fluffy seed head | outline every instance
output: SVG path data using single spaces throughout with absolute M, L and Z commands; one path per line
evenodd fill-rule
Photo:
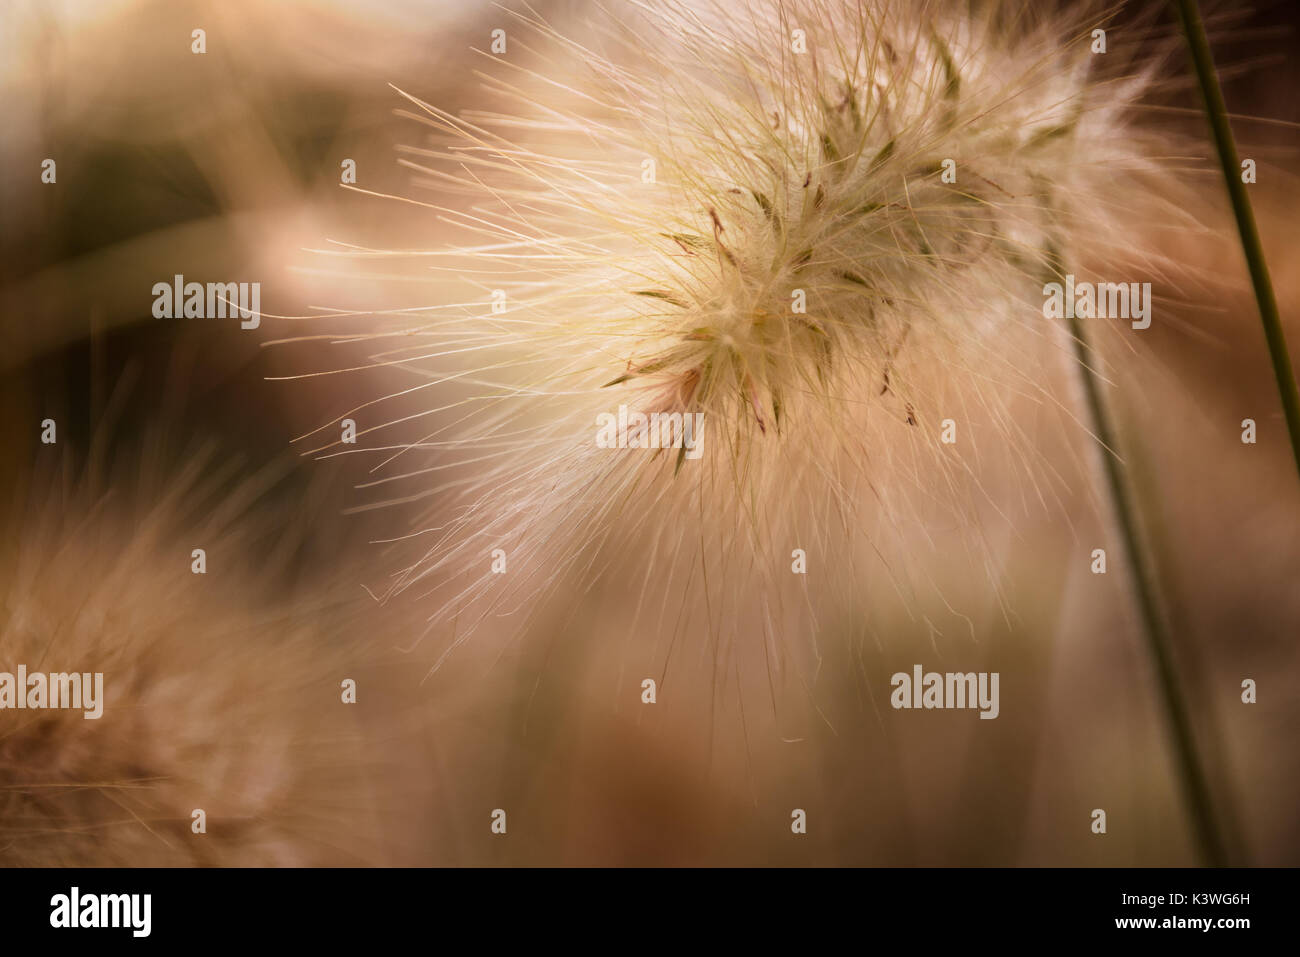
M 375 768 L 339 701 L 339 676 L 358 672 L 335 625 L 348 621 L 335 607 L 327 612 L 297 597 L 268 595 L 267 578 L 249 574 L 237 561 L 257 553 L 262 574 L 271 577 L 278 559 L 251 542 L 244 507 L 263 475 L 214 498 L 213 492 L 230 478 L 206 458 L 198 458 L 130 503 L 122 480 L 109 497 L 88 481 L 76 495 L 52 494 L 11 525 L 0 561 L 0 672 L 103 674 L 98 718 L 87 719 L 80 708 L 4 709 L 0 739 L 0 863 L 12 866 L 271 866 L 358 863 L 376 859 L 377 830 L 367 782 Z M 197 541 L 205 546 L 209 574 L 192 574 L 191 549 Z M 196 808 L 205 812 L 205 833 L 194 833 Z
M 1034 458 L 1006 409 L 1016 396 L 1056 406 L 1041 365 L 1055 346 L 1040 309 L 1045 258 L 1063 245 L 1106 253 L 1120 213 L 1107 194 L 1116 182 L 1145 173 L 1147 146 L 1124 117 L 1146 80 L 1097 77 L 1088 39 L 1097 17 L 1060 20 L 1000 6 L 828 1 L 704 6 L 666 1 L 633 6 L 598 23 L 581 43 L 528 14 L 514 20 L 512 53 L 494 57 L 484 83 L 501 107 L 455 115 L 408 95 L 432 136 L 402 160 L 439 194 L 429 205 L 462 239 L 416 257 L 462 296 L 433 307 L 426 322 L 401 328 L 418 343 L 372 357 L 412 383 L 397 386 L 388 400 L 424 405 L 367 430 L 372 436 L 436 415 L 430 432 L 377 445 L 379 485 L 423 486 L 389 501 L 439 495 L 419 557 L 391 582 L 389 594 L 415 585 L 439 593 L 433 624 L 479 609 L 456 625 L 459 642 L 485 613 L 531 598 L 570 571 L 589 576 L 631 552 L 697 569 L 702 582 L 720 567 L 760 588 L 783 574 L 790 545 L 827 546 L 866 527 L 906 519 L 912 498 L 956 502 L 971 456 L 937 449 L 941 421 L 983 422 L 1027 464 Z M 612 451 L 595 443 L 597 416 L 619 408 L 703 415 L 702 458 L 691 462 L 681 449 L 647 449 L 642 426 L 618 427 L 629 448 Z M 488 553 L 499 547 L 523 573 L 504 589 L 489 571 Z

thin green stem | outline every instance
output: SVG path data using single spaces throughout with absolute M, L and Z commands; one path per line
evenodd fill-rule
M 1176 5 L 1192 58 L 1247 262 L 1283 407 L 1297 469 L 1300 474 L 1300 395 L 1293 372 L 1279 316 L 1279 312 L 1252 209 L 1248 198 L 1224 100 L 1214 67 L 1212 56 L 1196 0 L 1176 0 Z
M 1197 749 L 1187 701 L 1178 678 L 1170 637 L 1156 591 L 1153 563 L 1145 550 L 1133 493 L 1123 471 L 1124 465 L 1118 451 L 1117 435 L 1103 394 L 1097 360 L 1084 327 L 1076 315 L 1068 317 L 1068 329 L 1094 437 L 1098 443 L 1112 514 L 1121 538 L 1145 644 L 1154 666 L 1157 687 L 1172 742 L 1179 783 L 1192 822 L 1195 844 L 1202 863 L 1214 867 L 1226 866 L 1228 859 L 1226 844 L 1215 811 L 1212 793 Z M 1043 253 L 1048 280 L 1063 283 L 1067 281 L 1061 249 L 1056 239 L 1050 239 Z M 1043 197 L 1044 207 L 1051 213 L 1053 204 L 1050 192 Z
M 1167 720 L 1172 736 L 1182 788 L 1190 813 L 1202 862 L 1218 868 L 1227 864 L 1226 846 L 1215 814 L 1211 791 L 1196 747 L 1188 705 L 1178 678 L 1172 651 L 1172 643 L 1158 604 L 1151 565 L 1143 545 L 1133 498 L 1117 451 L 1116 436 L 1106 407 L 1095 367 L 1095 357 L 1079 319 L 1070 317 L 1069 327 L 1094 432 L 1099 445 L 1116 524 L 1119 528 L 1146 641 L 1154 666 Z

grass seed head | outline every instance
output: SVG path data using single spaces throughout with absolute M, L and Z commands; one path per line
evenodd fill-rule
M 438 277 L 458 276 L 467 299 L 505 307 L 435 308 L 428 322 L 404 329 L 418 341 L 371 357 L 412 382 L 393 390 L 394 401 L 439 394 L 432 431 L 379 446 L 382 485 L 418 482 L 439 501 L 418 558 L 392 579 L 387 595 L 416 586 L 439 594 L 431 624 L 457 619 L 455 645 L 486 615 L 521 605 L 572 574 L 586 577 L 630 559 L 690 566 L 703 584 L 712 567 L 750 593 L 784 578 L 791 544 L 849 542 L 874 511 L 903 524 L 912 500 L 957 501 L 974 453 L 939 447 L 940 423 L 982 418 L 1027 466 L 1035 457 L 1006 408 L 1013 397 L 1059 406 L 1041 366 L 1054 341 L 1040 310 L 1044 256 L 1061 243 L 1113 253 L 1126 210 L 1114 199 L 1116 184 L 1150 172 L 1150 144 L 1128 124 L 1127 113 L 1148 79 L 1112 68 L 1105 80 L 1090 49 L 1090 30 L 1105 20 L 1090 13 L 1066 19 L 1002 5 L 804 0 L 776 4 L 655 2 L 596 16 L 582 42 L 526 12 L 513 15 L 513 53 L 489 57 L 483 80 L 493 108 L 454 115 L 408 94 L 412 113 L 431 130 L 427 144 L 405 149 L 403 163 L 438 193 L 429 205 L 459 239 L 430 253 Z M 697 462 L 669 449 L 604 449 L 593 441 L 597 417 L 620 407 L 704 416 L 703 455 Z M 489 570 L 488 553 L 498 547 L 510 556 L 512 589 Z M 394 430 L 412 417 L 397 414 L 371 432 Z

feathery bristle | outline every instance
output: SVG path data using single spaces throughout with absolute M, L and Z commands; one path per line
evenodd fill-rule
M 816 0 L 734 10 L 668 2 L 638 4 L 601 22 L 585 46 L 529 14 L 516 15 L 515 56 L 495 57 L 484 81 L 503 109 L 456 116 L 407 94 L 433 135 L 428 147 L 406 148 L 403 163 L 460 205 L 426 204 L 467 241 L 413 256 L 467 292 L 401 333 L 419 341 L 370 357 L 413 383 L 362 409 L 370 417 L 388 401 L 402 412 L 361 430 L 373 440 L 436 417 L 430 432 L 357 450 L 334 444 L 313 450 L 376 454 L 374 487 L 413 489 L 386 504 L 438 497 L 425 530 L 434 540 L 385 590 L 436 592 L 430 627 L 456 620 L 455 647 L 485 615 L 525 603 L 568 574 L 589 578 L 640 553 L 703 581 L 724 565 L 747 593 L 782 589 L 791 548 L 842 538 L 839 556 L 881 550 L 869 529 L 909 524 L 917 503 L 958 517 L 979 488 L 972 437 L 981 431 L 1008 445 L 1042 501 L 1052 496 L 1007 406 L 1017 400 L 1062 409 L 1050 365 L 1061 342 L 1041 313 L 1044 261 L 1061 242 L 1105 256 L 1124 253 L 1117 228 L 1124 214 L 1107 197 L 1116 180 L 1148 172 L 1151 146 L 1125 117 L 1147 80 L 1098 77 L 1087 42 L 1095 18 L 1011 17 L 996 3 L 974 17 L 962 6 Z M 703 417 L 698 449 L 660 448 L 658 428 L 679 429 L 673 417 Z M 611 425 L 617 452 L 596 439 L 622 405 L 665 418 Z M 947 419 L 967 430 L 968 444 L 940 445 Z M 496 548 L 510 557 L 509 587 L 489 569 Z M 402 254 L 353 249 L 360 257 Z

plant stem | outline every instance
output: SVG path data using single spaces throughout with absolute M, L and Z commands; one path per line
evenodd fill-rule
M 1283 407 L 1297 469 L 1300 474 L 1300 400 L 1279 316 L 1279 312 L 1253 213 L 1241 175 L 1241 170 L 1224 101 L 1196 0 L 1176 0 L 1176 5 L 1194 65 L 1228 192 L 1230 197 L 1262 322 Z
M 1115 518 L 1120 531 L 1148 650 L 1155 666 L 1156 676 L 1175 749 L 1176 761 L 1203 863 L 1217 868 L 1228 864 L 1225 844 L 1215 816 L 1211 791 L 1196 748 L 1187 702 L 1177 677 L 1170 638 L 1158 604 L 1151 565 L 1143 546 L 1133 499 L 1118 456 L 1115 432 L 1102 396 L 1099 378 L 1094 367 L 1095 357 L 1080 320 L 1070 317 L 1069 327 L 1090 416 L 1100 451 Z

